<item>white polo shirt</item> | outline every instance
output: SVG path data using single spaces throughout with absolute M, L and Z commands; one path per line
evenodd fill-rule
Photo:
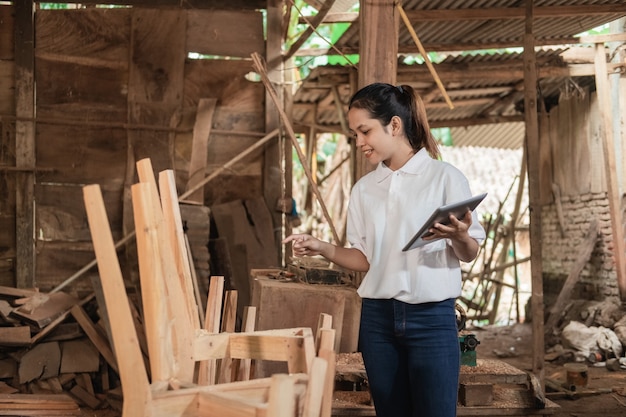
M 417 153 L 400 169 L 393 171 L 381 162 L 374 171 L 362 177 L 354 186 L 351 192 L 347 228 L 347 236 L 351 246 L 363 252 L 369 261 L 370 267 L 358 289 L 358 294 L 363 298 L 388 299 L 394 298 L 407 303 L 420 303 L 440 301 L 461 295 L 461 276 L 460 263 L 447 239 L 442 239 L 403 253 L 403 247 L 437 207 L 459 201 L 472 196 L 467 178 L 461 171 L 448 163 L 432 159 L 424 148 Z M 473 222 L 468 233 L 480 243 L 485 239 L 485 232 L 474 211 Z

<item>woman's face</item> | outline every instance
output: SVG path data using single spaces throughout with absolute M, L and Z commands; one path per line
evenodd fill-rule
M 348 121 L 349 127 L 356 140 L 356 146 L 361 149 L 366 159 L 371 163 L 376 164 L 389 158 L 391 153 L 392 136 L 388 127 L 382 126 L 379 120 L 372 118 L 367 110 L 356 108 L 351 108 L 348 113 Z
M 396 169 L 400 166 L 395 166 L 394 161 L 399 159 L 398 156 L 406 154 L 407 146 L 409 151 L 408 141 L 400 134 L 402 130 L 400 125 L 399 118 L 394 117 L 389 125 L 383 126 L 380 121 L 371 117 L 370 113 L 366 110 L 358 108 L 351 108 L 348 113 L 348 121 L 349 127 L 356 140 L 356 146 L 361 149 L 366 159 L 373 164 L 377 164 L 383 160 L 388 167 Z M 402 158 L 400 165 L 405 163 L 407 159 Z

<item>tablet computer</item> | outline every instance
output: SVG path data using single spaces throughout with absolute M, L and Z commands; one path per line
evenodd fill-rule
M 406 251 L 423 246 L 429 243 L 439 240 L 439 239 L 424 241 L 422 238 L 433 234 L 428 231 L 435 223 L 450 224 L 449 217 L 451 214 L 458 218 L 463 216 L 468 210 L 473 211 L 483 200 L 486 197 L 487 193 L 483 193 L 462 201 L 441 206 L 442 207 L 437 208 L 418 231 L 404 247 L 402 250 Z

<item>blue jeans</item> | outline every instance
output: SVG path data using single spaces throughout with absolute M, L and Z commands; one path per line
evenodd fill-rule
M 367 373 L 369 386 L 377 417 L 455 417 L 456 413 L 460 362 L 460 349 L 455 311 L 455 299 L 449 299 L 441 302 L 418 304 L 408 304 L 397 300 L 377 299 L 363 299 L 360 328 L 359 346 Z

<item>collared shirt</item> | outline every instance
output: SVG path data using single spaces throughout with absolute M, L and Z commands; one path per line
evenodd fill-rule
M 387 299 L 393 298 L 408 303 L 434 302 L 457 297 L 461 294 L 461 274 L 460 263 L 447 239 L 438 240 L 418 248 L 403 252 L 402 249 L 437 207 L 442 205 L 457 202 L 472 196 L 467 178 L 461 171 L 448 163 L 432 159 L 424 148 L 418 152 L 400 169 L 393 171 L 381 162 L 375 170 L 362 177 L 353 187 L 350 198 L 347 231 L 347 236 L 351 246 L 363 252 L 369 261 L 370 267 L 358 289 L 358 294 L 364 298 Z M 485 232 L 474 211 L 469 235 L 481 243 L 485 237 Z

